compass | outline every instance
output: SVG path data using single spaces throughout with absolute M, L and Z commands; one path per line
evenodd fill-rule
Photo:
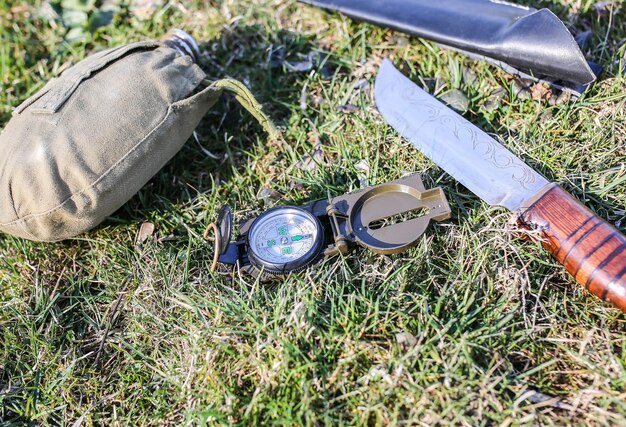
M 233 220 L 230 208 L 223 206 L 218 216 L 218 222 L 208 226 L 204 237 L 211 229 L 215 234 L 215 250 L 212 271 L 219 265 L 224 266 L 234 266 L 237 270 L 248 273 L 266 282 L 277 276 L 301 270 L 317 262 L 323 258 L 347 254 L 353 246 L 358 245 L 380 254 L 392 254 L 404 251 L 415 245 L 432 220 L 439 221 L 449 218 L 451 211 L 441 188 L 425 189 L 419 175 L 415 174 L 390 182 L 367 188 L 358 192 L 327 199 L 317 200 L 303 206 L 285 206 L 273 208 L 256 217 L 246 220 L 239 228 L 239 239 L 231 243 Z
M 267 211 L 254 220 L 249 229 L 246 242 L 249 261 L 255 267 L 274 274 L 282 274 L 303 269 L 317 260 L 322 253 L 324 242 L 324 232 L 320 221 L 311 213 L 298 207 L 285 206 L 275 208 Z

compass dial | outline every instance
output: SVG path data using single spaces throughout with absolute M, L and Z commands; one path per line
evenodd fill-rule
M 303 268 L 318 258 L 323 246 L 323 233 L 322 228 L 317 218 L 307 211 L 294 207 L 279 207 L 266 212 L 257 218 L 250 228 L 248 235 L 249 257 L 251 262 L 258 268 L 263 268 L 270 273 L 285 273 Z

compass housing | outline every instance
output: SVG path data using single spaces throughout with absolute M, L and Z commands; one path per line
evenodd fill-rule
M 307 210 L 293 206 L 284 206 L 271 209 L 261 215 L 251 224 L 246 237 L 246 246 L 248 258 L 251 264 L 258 269 L 273 274 L 285 274 L 303 269 L 317 261 L 322 255 L 324 247 L 324 229 L 318 218 Z

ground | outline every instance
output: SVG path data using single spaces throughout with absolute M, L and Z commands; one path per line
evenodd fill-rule
M 545 176 L 557 182 L 622 231 L 626 231 L 626 150 L 624 50 L 624 7 L 615 2 L 557 0 L 524 2 L 535 7 L 550 7 L 573 32 L 594 31 L 586 55 L 606 68 L 601 79 L 578 100 L 556 98 L 547 86 L 533 86 L 526 92 L 505 72 L 429 43 L 286 0 L 99 1 L 65 0 L 58 2 L 0 0 L 0 127 L 9 121 L 12 109 L 70 64 L 107 47 L 161 36 L 172 26 L 186 29 L 202 44 L 202 65 L 211 80 L 228 76 L 245 82 L 283 133 L 283 141 L 269 141 L 260 125 L 228 95 L 214 107 L 181 152 L 128 203 L 95 230 L 61 243 L 36 243 L 5 235 L 0 238 L 0 425 L 201 425 L 205 424 L 344 425 L 614 425 L 626 423 L 626 316 L 580 288 L 538 244 L 511 232 L 511 215 L 502 209 L 488 206 L 401 139 L 378 115 L 372 99 L 372 80 L 383 57 L 389 57 L 406 75 L 440 97 L 454 96 L 468 119 L 490 133 Z M 415 248 L 401 255 L 381 256 L 359 249 L 269 285 L 244 275 L 231 280 L 209 271 L 213 247 L 200 236 L 221 205 L 229 203 L 238 222 L 277 204 L 302 203 L 395 179 L 414 171 L 422 174 L 427 187 L 443 186 L 452 208 L 452 219 L 433 225 Z M 312 69 L 301 63 L 311 57 L 322 58 Z

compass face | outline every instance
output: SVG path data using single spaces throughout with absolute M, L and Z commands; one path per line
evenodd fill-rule
M 252 224 L 248 236 L 249 249 L 252 255 L 251 259 L 260 262 L 261 266 L 268 269 L 282 272 L 301 268 L 317 257 L 323 236 L 319 222 L 312 214 L 299 208 L 287 207 L 281 207 L 269 211 L 262 215 Z

